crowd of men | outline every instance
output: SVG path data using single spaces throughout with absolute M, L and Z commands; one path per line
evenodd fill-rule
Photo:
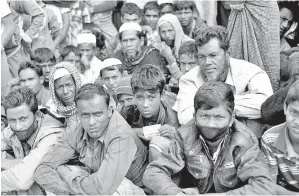
M 221 195 L 299 195 L 299 4 L 295 1 L 251 1 L 143 0 L 111 1 L 97 0 L 63 1 L 31 0 L 1 0 L 1 193 L 8 195 L 152 195 L 156 194 L 183 195 L 216 194 Z

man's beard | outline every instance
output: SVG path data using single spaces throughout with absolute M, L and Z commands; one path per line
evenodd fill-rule
M 201 68 L 200 70 L 200 74 L 204 80 L 206 82 L 210 81 L 214 81 L 225 82 L 227 77 L 230 66 L 230 64 L 228 60 L 226 60 L 225 63 L 223 72 L 221 73 L 217 76 L 207 76 L 202 70 Z

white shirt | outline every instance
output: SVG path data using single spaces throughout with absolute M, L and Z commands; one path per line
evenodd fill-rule
M 1 11 L 1 19 L 6 16 L 10 14 L 11 12 L 10 8 L 6 0 L 2 0 L 0 1 Z M 5 27 L 1 22 L 1 36 L 3 32 L 5 28 Z
M 237 117 L 245 117 L 251 119 L 256 119 L 261 118 L 261 105 L 267 98 L 273 94 L 273 92 L 269 77 L 268 77 L 267 73 L 257 66 L 253 64 L 246 61 L 230 58 L 230 65 L 231 65 L 226 81 L 226 83 L 234 87 L 235 91 L 234 93 L 235 97 L 235 112 Z M 198 89 L 204 84 L 204 80 L 200 74 L 200 66 L 194 68 L 181 77 L 179 81 L 179 91 L 176 102 L 173 108 L 178 114 L 178 118 L 181 125 L 185 124 L 193 118 L 194 110 L 194 97 Z
M 102 61 L 95 56 L 94 56 L 90 63 L 90 69 L 86 70 L 83 74 L 83 75 L 85 78 L 85 82 L 88 83 L 92 83 L 98 78 L 100 74 L 100 70 L 103 68 L 103 64 Z

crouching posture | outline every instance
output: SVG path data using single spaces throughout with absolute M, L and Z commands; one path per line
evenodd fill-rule
M 194 99 L 195 114 L 192 121 L 179 128 L 169 147 L 168 151 L 162 152 L 160 157 L 149 164 L 145 171 L 143 179 L 144 184 L 150 189 L 159 194 L 192 194 L 215 193 L 226 193 L 230 195 L 265 194 L 275 194 L 275 185 L 271 178 L 265 158 L 259 148 L 258 142 L 253 132 L 244 125 L 234 119 L 234 97 L 232 89 L 227 84 L 214 81 L 203 84 L 197 92 Z M 183 179 L 179 183 L 174 183 L 171 178 L 181 173 L 190 176 Z
M 44 158 L 36 170 L 33 178 L 46 190 L 55 194 L 109 195 L 114 194 L 139 195 L 144 193 L 141 188 L 143 185 L 141 180 L 147 163 L 147 155 L 145 147 L 136 135 L 132 134 L 133 132 L 130 127 L 120 115 L 109 106 L 110 97 L 107 91 L 102 86 L 95 84 L 87 84 L 79 89 L 75 97 L 75 102 L 77 107 L 80 123 L 74 124 L 67 127 L 64 139 L 60 144 L 54 146 Z M 70 160 L 75 160 L 79 161 L 79 165 L 70 165 Z

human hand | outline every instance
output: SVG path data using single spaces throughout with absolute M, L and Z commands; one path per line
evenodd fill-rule
M 135 129 L 137 136 L 141 139 L 148 142 L 152 139 L 149 138 L 144 136 L 143 129 L 141 128 L 137 128 L 139 129 Z
M 187 195 L 183 192 L 180 192 L 175 195 Z
M 172 138 L 173 140 L 176 130 L 173 126 L 166 124 L 162 126 L 161 126 L 159 130 L 161 136 L 166 137 L 171 140 Z
M 196 188 L 187 188 L 183 189 L 183 193 L 185 193 L 187 195 L 199 195 L 200 194 L 198 190 L 198 188 L 194 187 Z
M 8 81 L 7 85 L 10 89 L 17 85 L 21 84 L 20 83 L 19 77 L 15 77 L 17 78 L 14 78 Z
M 178 84 L 178 80 L 177 80 L 173 78 L 171 78 L 169 82 L 169 86 L 172 87 L 179 87 Z
M 56 170 L 57 172 L 62 178 L 68 175 L 69 175 L 70 171 L 71 173 L 72 171 L 68 166 L 64 165 L 59 165 L 61 166 L 58 166 Z

